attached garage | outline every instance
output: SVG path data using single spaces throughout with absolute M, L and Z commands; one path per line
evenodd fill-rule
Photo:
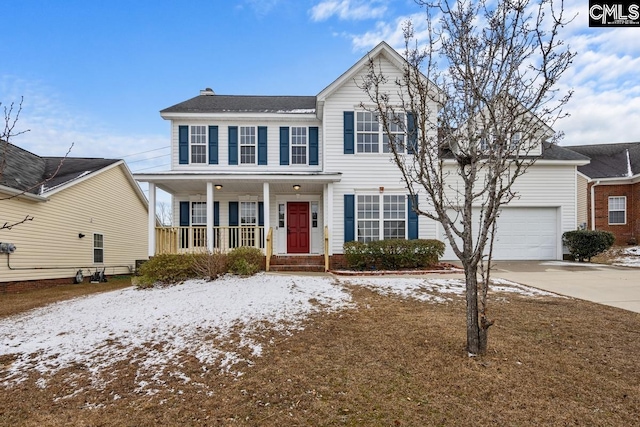
M 494 245 L 493 260 L 553 260 L 558 259 L 559 242 L 558 221 L 559 208 L 553 207 L 504 207 L 497 221 L 497 235 Z M 444 237 L 444 232 L 441 227 L 440 235 L 447 245 L 443 259 L 448 260 L 458 259 Z

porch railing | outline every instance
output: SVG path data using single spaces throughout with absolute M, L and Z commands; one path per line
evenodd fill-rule
M 270 227 L 267 234 L 266 241 L 266 249 L 265 253 L 266 257 L 266 262 L 265 269 L 267 272 L 270 271 L 270 263 L 271 257 L 273 253 L 273 229 Z
M 329 271 L 329 231 L 328 226 L 324 226 L 324 254 L 325 272 Z
M 231 226 L 213 227 L 209 235 L 206 227 L 191 226 L 189 227 L 156 227 L 156 243 L 155 254 L 202 252 L 207 251 L 207 243 L 209 238 L 213 238 L 213 247 L 215 251 L 219 251 L 225 253 L 236 247 L 245 246 L 254 247 L 264 249 L 264 235 L 265 231 L 263 226 Z

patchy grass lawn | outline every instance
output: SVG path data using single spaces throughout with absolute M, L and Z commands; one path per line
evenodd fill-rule
M 640 267 L 640 246 L 615 246 L 591 259 L 593 263 L 632 267 Z
M 452 282 L 442 283 L 442 292 L 420 285 L 418 292 L 402 297 L 390 290 L 404 279 L 389 279 L 387 288 L 364 286 L 365 279 L 343 281 L 339 286 L 350 294 L 350 304 L 332 312 L 319 308 L 294 327 L 285 329 L 265 320 L 248 332 L 235 325 L 227 335 L 216 335 L 210 330 L 202 332 L 202 342 L 241 354 L 233 369 L 209 369 L 193 354 L 186 351 L 174 357 L 172 367 L 163 371 L 153 388 L 141 387 L 141 369 L 148 361 L 142 353 L 110 365 L 99 382 L 88 368 L 78 362 L 46 375 L 46 381 L 35 371 L 16 384 L 0 383 L 0 425 L 23 426 L 144 426 L 169 425 L 254 426 L 316 426 L 539 425 L 636 426 L 640 415 L 640 373 L 636 356 L 640 353 L 640 314 L 568 298 L 501 292 L 491 293 L 491 315 L 497 321 L 490 331 L 489 354 L 471 360 L 465 353 L 464 299 L 452 291 Z M 11 355 L 0 356 L 0 379 L 16 359 Z M 147 342 L 147 357 L 162 350 L 162 342 Z M 320 308 L 327 303 L 312 297 L 311 303 Z M 288 288 L 290 292 L 301 292 L 301 283 Z M 262 349 L 257 356 L 254 350 L 257 344 Z
M 35 290 L 18 293 L 0 294 L 0 318 L 15 314 L 56 302 L 107 291 L 115 290 L 131 286 L 131 278 L 127 276 L 110 277 L 106 283 L 93 284 L 89 283 L 62 285 L 49 288 Z

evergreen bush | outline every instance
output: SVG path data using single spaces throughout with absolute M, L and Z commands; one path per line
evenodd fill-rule
M 613 233 L 605 231 L 593 230 L 576 230 L 565 232 L 562 237 L 563 244 L 566 245 L 573 258 L 582 262 L 586 259 L 590 262 L 592 257 L 597 255 L 609 249 L 615 243 L 615 237 Z
M 396 270 L 416 268 L 429 268 L 437 264 L 440 258 L 444 253 L 445 246 L 443 242 L 431 239 L 417 239 L 411 240 L 392 239 L 367 242 L 346 242 L 343 247 L 346 262 L 348 267 L 355 270 L 376 269 Z

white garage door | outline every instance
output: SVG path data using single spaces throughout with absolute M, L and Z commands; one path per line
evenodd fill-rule
M 502 209 L 497 225 L 497 237 L 494 245 L 493 260 L 556 260 L 558 238 L 557 233 L 557 208 L 507 208 Z M 456 260 L 457 258 L 444 237 L 444 233 L 441 229 L 441 236 L 447 246 L 443 260 Z

